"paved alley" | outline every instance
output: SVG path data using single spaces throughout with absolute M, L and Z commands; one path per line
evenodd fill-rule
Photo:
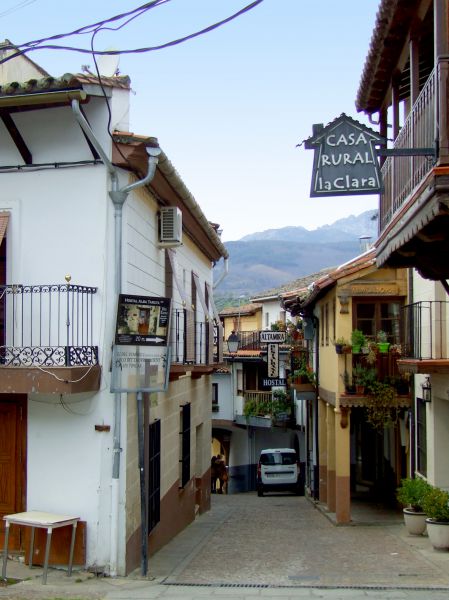
M 242 600 L 249 598 L 324 599 L 363 598 L 440 600 L 447 597 L 449 590 L 449 552 L 440 552 L 433 550 L 427 537 L 408 536 L 399 514 L 360 514 L 360 525 L 335 527 L 331 519 L 306 498 L 285 494 L 267 495 L 259 499 L 255 493 L 214 496 L 212 510 L 198 518 L 185 530 L 154 556 L 150 558 L 147 578 L 142 578 L 138 570 L 126 578 L 97 578 L 88 573 L 76 572 L 69 579 L 63 571 L 49 570 L 47 586 L 42 586 L 40 579 L 41 569 L 30 569 L 14 561 L 8 562 L 8 575 L 25 579 L 21 583 L 0 589 L 0 598 L 25 598 L 29 600 L 61 598 L 124 600 L 162 599 L 231 598 Z

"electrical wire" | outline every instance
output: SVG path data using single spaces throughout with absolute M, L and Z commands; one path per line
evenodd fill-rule
M 52 376 L 53 377 L 59 381 L 67 384 L 72 383 L 77 383 L 83 380 L 90 372 L 96 365 L 91 365 L 85 373 L 79 378 L 75 380 L 70 380 L 62 378 L 58 376 L 54 373 L 43 368 L 37 365 L 36 364 L 36 368 L 42 372 Z
M 3 49 L 14 49 L 18 51 L 11 55 L 7 56 L 0 60 L 1 64 L 18 56 L 36 50 L 63 50 L 98 56 L 105 55 L 121 55 L 145 53 L 164 49 L 178 45 L 195 38 L 210 32 L 222 26 L 239 17 L 263 2 L 263 0 L 256 0 L 230 16 L 200 30 L 177 39 L 154 46 L 133 49 L 94 51 L 93 54 L 91 49 L 80 48 L 73 46 L 67 46 L 50 44 L 36 45 L 41 43 L 40 40 L 19 45 L 3 46 Z M 171 0 L 155 0 L 150 8 Z M 53 39 L 60 39 L 54 35 L 52 38 L 43 39 L 42 42 Z M 116 18 L 116 17 L 103 21 L 101 24 L 107 23 Z M 65 37 L 73 34 L 59 34 L 60 37 Z M 92 26 L 86 26 L 91 28 Z
M 13 13 L 35 2 L 37 0 L 22 0 L 22 1 L 18 3 L 18 4 L 7 9 L 2 12 L 0 12 L 0 17 L 8 16 L 8 15 Z

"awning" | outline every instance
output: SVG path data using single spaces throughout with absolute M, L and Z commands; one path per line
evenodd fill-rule
M 0 246 L 5 235 L 7 227 L 9 221 L 10 213 L 8 212 L 0 212 Z

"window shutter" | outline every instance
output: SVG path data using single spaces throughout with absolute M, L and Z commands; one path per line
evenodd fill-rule
M 219 363 L 223 362 L 223 327 L 219 317 L 218 311 L 214 302 L 213 297 L 213 293 L 210 285 L 206 281 L 206 288 L 208 301 L 212 311 L 215 320 L 215 324 L 217 328 L 217 362 Z M 212 341 L 213 339 L 213 329 L 212 331 Z
M 206 323 L 207 330 L 206 339 L 206 354 L 207 364 L 212 364 L 214 355 L 213 348 L 214 330 L 213 319 L 210 313 L 205 297 L 203 293 L 198 275 L 194 273 L 192 273 L 195 282 L 196 292 L 202 306 L 204 312 Z
M 188 297 L 182 281 L 179 276 L 179 271 L 175 251 L 172 249 L 166 249 L 167 255 L 169 259 L 175 283 L 181 298 L 184 309 L 184 354 L 183 361 L 193 363 L 195 360 L 195 325 L 193 309 Z

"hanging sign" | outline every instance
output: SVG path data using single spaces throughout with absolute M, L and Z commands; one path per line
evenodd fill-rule
M 116 327 L 115 344 L 120 345 L 130 345 L 159 346 L 163 347 L 167 346 L 167 341 L 169 329 L 171 299 L 168 298 L 140 296 L 124 294 L 120 294 L 118 302 L 117 319 Z
M 268 330 L 270 331 L 260 331 L 259 335 L 261 343 L 285 343 L 286 335 L 285 331 L 274 331 Z
M 267 346 L 267 374 L 268 378 L 279 378 L 279 343 L 269 343 Z
M 161 392 L 167 390 L 169 381 L 170 363 L 170 349 L 166 347 L 160 347 L 137 345 L 114 345 L 112 356 L 112 372 L 110 392 Z
M 371 129 L 343 114 L 325 127 L 321 124 L 313 125 L 313 135 L 305 143 L 305 148 L 315 150 L 310 197 L 316 197 L 365 194 L 373 194 L 381 192 L 381 178 L 375 146 L 386 143 L 384 138 Z

